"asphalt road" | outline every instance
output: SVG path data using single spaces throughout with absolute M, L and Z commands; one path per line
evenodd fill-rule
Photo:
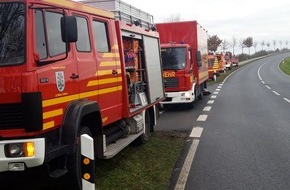
M 211 95 L 198 102 L 193 110 L 171 110 L 161 115 L 156 130 L 192 130 L 190 137 L 186 143 L 180 158 L 174 169 L 170 183 L 169 189 L 204 190 L 233 190 L 240 189 L 255 190 L 259 189 L 268 190 L 279 189 L 283 190 L 290 189 L 290 77 L 281 72 L 278 66 L 284 57 L 290 56 L 289 52 L 288 54 L 273 55 L 253 62 L 239 69 L 226 79 L 224 83 L 208 86 L 212 93 Z

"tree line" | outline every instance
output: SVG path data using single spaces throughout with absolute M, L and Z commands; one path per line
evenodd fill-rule
M 253 46 L 256 54 L 256 49 L 259 43 L 262 49 L 261 51 L 267 51 L 263 48 L 266 47 L 268 48 L 268 51 L 270 51 L 270 46 L 273 45 L 273 47 L 274 51 L 278 51 L 283 49 L 282 46 L 284 44 L 287 46 L 283 48 L 286 49 L 287 49 L 289 41 L 285 40 L 287 41 L 279 40 L 281 41 L 273 40 L 271 43 L 270 41 L 266 42 L 265 40 L 260 41 L 260 42 L 253 40 L 253 37 L 246 37 L 248 38 L 238 40 L 236 37 L 232 37 L 231 42 L 225 39 L 221 39 L 216 35 L 210 35 L 208 38 L 208 47 L 209 51 L 211 51 L 216 52 L 220 46 L 220 48 L 224 53 L 227 49 L 232 48 L 232 51 L 234 55 L 235 53 L 235 49 L 238 45 L 241 48 L 242 52 L 243 55 L 244 53 L 244 48 L 248 48 L 248 55 L 252 54 L 251 53 L 250 51 Z M 280 45 L 280 47 L 279 48 L 276 46 Z

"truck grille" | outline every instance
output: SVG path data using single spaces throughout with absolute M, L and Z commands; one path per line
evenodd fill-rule
M 179 82 L 178 78 L 165 78 L 164 80 L 164 84 L 165 88 L 176 87 L 178 87 Z
M 0 130 L 11 129 L 23 128 L 24 121 L 24 117 L 23 106 L 20 104 L 6 104 L 4 105 L 0 105 Z

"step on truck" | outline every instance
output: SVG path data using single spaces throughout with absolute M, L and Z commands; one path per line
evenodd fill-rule
M 162 105 L 179 104 L 186 104 L 192 109 L 195 99 L 202 99 L 204 89 L 209 78 L 208 71 L 208 62 L 207 31 L 196 21 L 184 21 L 182 22 L 158 23 L 157 22 L 156 27 L 160 35 L 161 51 L 162 56 L 163 74 L 166 98 L 165 100 L 161 102 Z
M 94 179 L 87 175 L 83 165 L 90 163 L 89 159 L 110 159 L 128 145 L 132 143 L 141 144 L 147 142 L 159 115 L 158 104 L 165 98 L 161 66 L 161 57 L 159 41 L 159 35 L 149 23 L 146 28 L 138 26 L 139 21 L 129 23 L 116 19 L 113 12 L 72 1 L 32 0 L 5 1 L 1 0 L 0 5 L 0 143 L 0 173 L 4 175 L 8 172 L 19 172 L 40 166 L 46 166 L 50 176 L 56 178 L 67 176 L 69 180 L 68 189 L 82 189 L 85 180 L 94 183 Z M 93 152 L 93 158 L 85 158 L 81 153 L 83 148 Z M 83 135 L 92 142 L 93 147 L 86 147 L 82 140 Z M 86 168 L 91 170 L 95 165 Z

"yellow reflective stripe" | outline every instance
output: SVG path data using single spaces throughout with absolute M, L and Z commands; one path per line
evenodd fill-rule
M 44 107 L 45 107 L 49 106 L 63 103 L 68 102 L 79 99 L 79 94 L 75 94 L 73 95 L 62 97 L 57 98 L 46 100 L 45 100 L 42 102 L 43 106 Z
M 116 58 L 120 57 L 119 54 L 120 53 L 104 53 L 103 56 L 103 58 Z
M 97 90 L 93 91 L 91 91 L 83 93 L 80 94 L 80 98 L 89 98 L 87 97 L 97 96 L 99 93 L 99 91 Z
M 110 74 L 112 74 L 112 70 L 99 70 L 101 71 L 97 71 L 96 76 L 112 75 Z M 121 72 L 121 69 L 117 69 L 118 74 L 121 74 L 122 70 Z
M 103 61 L 100 63 L 100 67 L 111 66 L 117 66 L 115 65 L 119 66 L 120 65 L 120 61 Z
M 120 49 L 118 47 L 118 44 L 116 44 L 112 46 L 112 49 L 116 50 Z
M 59 109 L 51 111 L 48 112 L 44 112 L 43 115 L 43 119 L 46 119 L 61 115 L 63 114 L 63 109 Z
M 118 87 L 114 87 L 110 88 L 106 88 L 99 91 L 100 96 L 101 94 L 105 94 L 113 92 L 117 92 L 118 91 Z
M 72 101 L 77 100 L 80 98 L 86 98 L 91 97 L 108 93 L 115 92 L 122 90 L 122 85 L 114 87 L 102 89 L 93 91 L 86 92 L 79 94 L 72 95 L 68 96 L 62 97 L 46 100 L 42 101 L 43 107 L 46 107 L 59 104 L 68 102 Z
M 122 77 L 116 77 L 118 78 L 103 79 L 99 80 L 95 80 L 89 81 L 89 83 L 87 85 L 88 87 L 91 86 L 103 85 L 104 84 L 117 83 L 118 81 L 122 81 Z
M 47 122 L 43 124 L 43 130 L 51 128 L 55 126 L 55 122 L 53 121 L 49 121 L 51 122 Z

